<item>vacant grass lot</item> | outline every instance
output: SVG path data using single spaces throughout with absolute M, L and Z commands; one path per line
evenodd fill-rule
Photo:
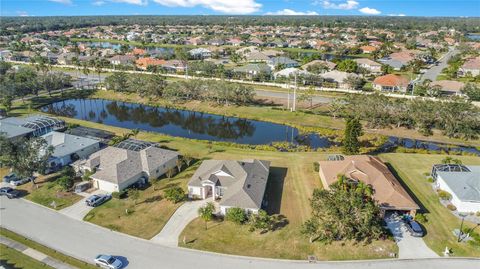
M 7 268 L 7 269 L 11 268 L 18 269 L 53 269 L 53 268 L 26 255 L 14 249 L 8 247 L 0 243 L 0 266 L 4 266 L 1 268 Z
M 140 191 L 140 197 L 136 202 L 130 198 L 118 199 L 114 198 L 106 203 L 93 209 L 85 216 L 85 220 L 104 227 L 121 232 L 146 239 L 149 239 L 158 234 L 174 212 L 182 203 L 175 204 L 169 201 L 164 198 L 164 189 L 174 186 L 181 186 L 186 192 L 186 184 L 198 165 L 194 165 L 174 177 L 170 179 L 164 179 L 153 182 L 151 186 L 144 190 Z
M 459 256 L 480 257 L 480 248 L 476 248 L 464 243 L 457 243 L 455 237 L 452 233 L 453 229 L 459 229 L 461 221 L 457 218 L 446 208 L 440 203 L 437 194 L 435 193 L 426 179 L 425 173 L 430 171 L 433 164 L 438 164 L 446 155 L 401 154 L 381 154 L 380 157 L 386 162 L 390 163 L 399 176 L 406 185 L 414 194 L 417 199 L 420 206 L 424 211 L 428 220 L 424 225 L 427 231 L 427 234 L 424 239 L 428 246 L 439 254 L 443 252 L 446 246 L 452 249 L 455 256 Z M 460 156 L 455 158 L 461 159 L 464 164 L 473 164 L 480 165 L 480 157 L 474 157 Z M 466 224 L 472 226 L 472 223 Z

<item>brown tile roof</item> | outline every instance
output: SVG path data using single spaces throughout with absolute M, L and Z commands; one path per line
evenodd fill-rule
M 136 60 L 136 65 L 140 67 L 146 68 L 149 66 L 155 66 L 165 64 L 166 61 L 165 60 L 157 59 L 147 57 L 145 58 L 140 58 Z
M 381 160 L 376 157 L 365 155 L 357 155 L 355 156 L 346 156 L 344 160 L 336 161 L 319 161 L 319 173 L 323 184 L 328 190 L 328 186 L 337 181 L 337 176 L 343 174 L 348 178 L 360 181 L 373 187 L 374 191 L 374 198 L 383 209 L 404 210 L 412 210 L 419 209 L 419 207 L 408 194 L 388 168 Z
M 444 91 L 455 92 L 460 92 L 461 90 L 465 85 L 463 82 L 447 80 L 443 80 L 439 81 L 435 81 L 431 83 L 431 86 L 436 86 L 440 87 L 440 89 Z
M 473 58 L 466 61 L 462 66 L 462 68 L 467 69 L 480 69 L 480 55 L 479 57 Z
M 387 74 L 387 75 L 377 77 L 373 82 L 374 84 L 382 86 L 398 86 L 407 87 L 409 83 L 409 80 L 403 76 L 391 74 Z

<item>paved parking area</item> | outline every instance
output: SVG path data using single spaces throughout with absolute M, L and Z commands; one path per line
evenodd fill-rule
M 440 257 L 426 245 L 422 238 L 416 237 L 411 236 L 400 216 L 397 216 L 392 214 L 385 218 L 388 227 L 392 233 L 398 246 L 399 250 L 399 257 L 397 258 L 404 259 L 433 258 Z
M 95 191 L 91 193 L 89 193 L 81 192 L 83 193 L 77 193 L 80 195 L 85 197 L 79 201 L 71 206 L 63 209 L 59 211 L 61 213 L 78 220 L 83 220 L 83 218 L 87 215 L 89 211 L 93 209 L 92 207 L 86 205 L 85 200 L 89 197 L 94 194 L 105 194 L 105 192 L 98 190 Z

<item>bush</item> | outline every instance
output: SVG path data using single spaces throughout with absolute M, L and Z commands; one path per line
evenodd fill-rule
M 449 204 L 448 203 L 447 208 L 452 211 L 456 211 L 457 210 L 456 206 L 453 205 L 453 204 Z
M 315 172 L 319 172 L 319 163 L 318 162 L 314 162 L 313 164 L 314 170 Z
M 67 176 L 63 176 L 56 180 L 56 182 L 63 190 L 67 191 L 73 187 L 74 183 L 74 181 L 72 177 Z
M 168 201 L 170 201 L 174 203 L 177 203 L 183 201 L 185 198 L 185 192 L 182 188 L 177 186 L 178 187 L 174 187 L 167 189 L 164 191 L 165 197 Z
M 451 199 L 452 198 L 451 194 L 443 190 L 438 190 L 437 192 L 439 197 L 440 197 L 441 200 L 447 201 Z
M 478 217 L 480 217 L 480 211 L 477 211 L 475 215 Z
M 121 199 L 125 198 L 126 194 L 126 191 L 124 190 L 119 192 L 114 192 L 112 193 L 112 197 L 116 199 Z
M 432 183 L 434 182 L 434 179 L 432 177 L 428 177 L 427 180 L 427 182 Z
M 418 213 L 415 216 L 415 220 L 416 220 L 421 223 L 425 223 L 429 221 L 428 220 L 426 216 L 424 215 L 426 214 Z
M 236 207 L 235 207 L 227 210 L 225 217 L 226 220 L 231 221 L 237 224 L 241 224 L 245 222 L 247 220 L 247 216 L 244 210 L 240 208 Z

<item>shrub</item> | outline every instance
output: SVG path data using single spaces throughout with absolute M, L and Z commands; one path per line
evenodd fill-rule
M 73 187 L 74 183 L 74 181 L 72 177 L 67 176 L 63 176 L 56 180 L 56 182 L 63 190 L 67 191 Z
M 475 215 L 478 217 L 480 217 L 480 211 L 477 211 Z
M 440 197 L 441 200 L 443 200 L 447 201 L 451 199 L 452 198 L 451 194 L 443 190 L 438 190 L 437 192 L 439 197 Z
M 236 207 L 235 207 L 227 210 L 225 217 L 226 220 L 231 221 L 237 224 L 241 224 L 245 222 L 247 220 L 247 216 L 244 210 L 240 208 Z
M 434 181 L 432 177 L 428 177 L 427 180 L 427 182 L 431 183 L 435 182 Z
M 126 191 L 124 190 L 119 192 L 114 192 L 112 193 L 112 197 L 116 199 L 121 199 L 125 198 L 126 194 Z
M 456 206 L 455 206 L 452 204 L 448 204 L 447 207 L 449 210 L 453 211 L 457 210 Z
M 268 215 L 266 211 L 262 210 L 259 210 L 257 214 L 254 214 L 250 215 L 249 222 L 250 228 L 249 226 L 249 231 L 252 232 L 258 230 L 262 233 L 269 232 L 267 231 L 272 230 L 272 217 Z
M 416 220 L 421 223 L 425 223 L 429 221 L 428 220 L 426 216 L 424 215 L 426 214 L 418 213 L 415 216 L 415 220 Z
M 314 162 L 313 165 L 314 170 L 315 172 L 319 172 L 319 163 L 318 162 Z
M 183 201 L 185 198 L 185 192 L 182 188 L 177 186 L 178 187 L 174 187 L 167 189 L 164 191 L 165 197 L 168 201 L 170 201 L 174 203 L 177 203 Z

